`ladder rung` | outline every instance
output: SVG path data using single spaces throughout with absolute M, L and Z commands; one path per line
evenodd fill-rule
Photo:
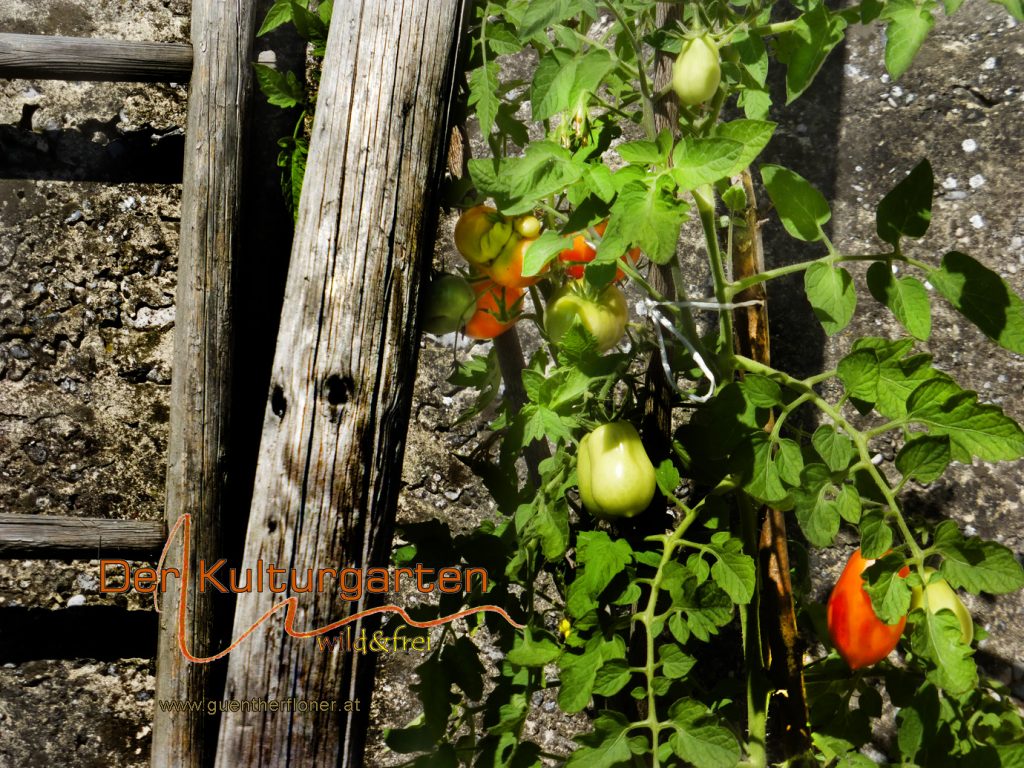
M 0 77 L 11 78 L 139 82 L 175 82 L 186 83 L 190 80 L 192 64 L 192 46 L 187 44 L 136 42 L 102 39 L 6 33 L 0 33 Z
M 144 521 L 66 517 L 29 514 L 0 514 L 0 559 L 96 559 L 100 557 L 117 557 L 146 560 L 158 557 L 166 541 L 166 529 L 163 521 Z

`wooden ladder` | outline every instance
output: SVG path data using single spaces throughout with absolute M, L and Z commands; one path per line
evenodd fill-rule
M 260 448 L 254 485 L 235 500 L 225 490 L 234 461 L 228 450 L 240 389 L 233 385 L 232 309 L 238 294 L 257 291 L 262 274 L 250 266 L 254 250 L 266 250 L 273 236 L 265 216 L 242 217 L 256 207 L 242 200 L 260 181 L 277 194 L 276 172 L 241 181 L 247 127 L 259 104 L 251 105 L 254 23 L 270 0 L 192 0 L 192 47 L 0 35 L 0 75 L 82 79 L 180 81 L 191 71 L 185 143 L 165 518 L 157 523 L 9 515 L 0 516 L 0 558 L 155 557 L 183 512 L 192 515 L 190 570 L 194 582 L 197 562 L 223 558 L 226 528 L 249 524 L 242 564 L 257 565 L 265 552 L 279 563 L 387 565 L 418 348 L 417 307 L 423 265 L 432 252 L 436 209 L 426 199 L 438 187 L 458 55 L 458 33 L 472 5 L 466 0 L 408 0 L 398 5 L 367 0 L 335 3 L 287 283 L 281 279 L 282 323 L 255 332 L 278 339 L 263 381 L 251 382 L 260 406 L 251 442 Z M 218 725 L 204 710 L 171 712 L 156 706 L 150 764 L 160 768 L 251 767 L 353 768 L 362 765 L 369 706 L 351 717 L 336 712 L 295 720 L 267 711 L 245 712 Z M 231 653 L 225 674 L 224 695 L 239 699 L 279 695 L 298 698 L 369 694 L 374 663 L 321 653 L 311 644 L 290 643 L 283 652 L 279 628 Z M 156 698 L 203 702 L 219 697 L 219 681 L 211 680 L 211 664 L 188 663 L 177 643 L 179 580 L 169 578 L 159 621 Z M 200 658 L 220 650 L 210 602 L 191 591 L 185 609 L 184 642 Z M 240 637 L 256 623 L 276 594 L 239 594 L 232 637 Z M 305 619 L 356 618 L 355 606 L 319 594 Z M 261 134 L 287 135 L 257 114 Z M 223 511 L 245 504 L 241 520 L 224 521 Z M 164 567 L 180 567 L 180 547 L 172 547 Z
M 233 268 L 240 245 L 241 177 L 248 119 L 252 106 L 252 67 L 256 14 L 270 4 L 261 0 L 225 3 L 220 0 L 192 0 L 192 45 L 0 33 L 0 78 L 190 83 L 183 174 L 165 513 L 163 521 L 70 518 L 32 514 L 0 514 L 0 559 L 70 559 L 119 558 L 155 561 L 165 544 L 168 530 L 183 512 L 192 514 L 192 574 L 197 561 L 220 556 L 231 388 Z M 178 650 L 177 621 L 178 582 L 170 579 L 159 620 L 155 698 L 200 701 L 211 697 L 209 665 L 188 664 Z M 211 763 L 216 734 L 206 730 L 217 721 L 204 713 L 165 712 L 155 705 L 151 765 L 172 768 L 196 768 Z M 194 653 L 210 654 L 213 641 L 211 600 L 190 599 L 185 638 Z M 166 566 L 179 567 L 180 548 L 172 548 Z M 280 201 L 276 179 L 271 186 Z

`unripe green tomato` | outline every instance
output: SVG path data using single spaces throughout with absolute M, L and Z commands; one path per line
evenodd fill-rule
M 682 49 L 673 66 L 672 86 L 681 103 L 688 106 L 696 106 L 712 98 L 717 91 L 721 80 L 721 69 L 718 49 L 708 35 L 683 42 Z
M 913 587 L 910 608 L 910 612 L 919 607 L 923 607 L 925 593 L 928 601 L 927 610 L 934 614 L 942 610 L 950 610 L 956 615 L 960 623 L 962 632 L 961 636 L 964 643 L 969 646 L 973 639 L 973 621 L 970 613 L 957 594 L 944 578 L 930 579 L 936 570 L 926 566 L 925 573 L 926 587 Z
M 613 422 L 598 427 L 582 439 L 579 446 L 577 469 L 579 493 L 584 506 L 589 513 L 600 518 L 633 517 L 647 508 L 653 498 L 656 487 L 655 471 L 636 430 L 629 422 Z
M 581 286 L 570 284 L 556 293 L 548 304 L 545 317 L 545 328 L 552 341 L 558 343 L 573 324 L 578 321 L 597 341 L 598 351 L 603 352 L 615 346 L 624 335 L 628 311 L 626 299 L 619 288 L 610 283 L 595 300 L 587 297 Z
M 478 205 L 464 212 L 457 221 L 454 233 L 454 240 L 457 249 L 470 265 L 485 266 L 496 259 L 512 238 L 516 236 L 512 222 L 492 208 L 485 205 Z
M 523 238 L 535 239 L 539 236 L 541 228 L 541 221 L 532 215 L 524 215 L 516 218 L 514 224 L 515 231 Z
M 436 335 L 442 335 L 459 330 L 474 314 L 476 302 L 476 294 L 468 281 L 457 275 L 445 274 L 429 283 L 424 309 L 423 330 Z

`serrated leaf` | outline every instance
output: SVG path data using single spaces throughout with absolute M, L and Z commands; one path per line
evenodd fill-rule
M 876 510 L 872 510 L 862 515 L 860 523 L 861 547 L 862 555 L 868 559 L 875 559 L 879 558 L 892 547 L 893 539 L 893 534 L 882 513 Z
M 780 166 L 772 165 L 762 165 L 760 171 L 767 192 L 780 217 L 781 222 L 789 234 L 798 239 L 810 242 L 820 240 L 823 236 L 821 228 L 832 216 L 826 199 L 805 179 L 798 174 Z M 811 266 L 827 266 L 820 263 Z
M 679 646 L 672 644 L 661 644 L 658 651 L 661 667 L 660 671 L 662 675 L 671 679 L 680 679 L 685 677 L 696 663 L 696 659 L 684 652 Z
M 266 34 L 284 24 L 292 21 L 292 5 L 291 0 L 276 0 L 273 5 L 269 8 L 265 17 L 257 33 L 258 37 Z
M 625 539 L 613 539 L 604 531 L 582 531 L 578 535 L 576 549 L 577 565 L 583 569 L 582 574 L 577 579 L 585 584 L 589 593 L 595 596 L 600 594 L 616 575 L 620 573 L 632 560 L 632 549 Z
M 850 274 L 844 268 L 837 268 L 821 263 L 814 263 L 806 270 L 804 276 L 804 287 L 814 313 L 828 335 L 834 335 L 846 327 L 852 318 L 856 308 L 856 294 Z
M 593 690 L 595 694 L 602 696 L 613 696 L 629 683 L 632 674 L 626 661 L 619 659 L 614 659 L 607 662 L 597 671 Z
M 650 260 L 658 264 L 665 264 L 675 256 L 681 225 L 687 219 L 688 205 L 676 196 L 673 190 L 669 188 L 667 179 L 651 179 L 628 182 L 620 191 L 613 206 L 608 226 L 597 249 L 596 262 L 614 262 L 632 247 L 639 247 Z
M 911 439 L 902 447 L 895 460 L 896 467 L 905 476 L 916 479 L 923 483 L 929 483 L 942 475 L 951 459 L 950 440 L 947 435 L 923 435 Z
M 930 223 L 934 181 L 932 169 L 929 162 L 925 158 L 880 201 L 876 215 L 876 230 L 879 237 L 890 245 L 897 246 L 901 237 L 920 238 L 926 233 Z
M 852 399 L 861 401 L 873 406 L 878 398 L 878 390 L 881 374 L 878 357 L 875 351 L 871 349 L 861 349 L 852 352 L 840 360 L 837 369 L 838 376 L 842 382 L 847 393 Z
M 902 557 L 895 555 L 889 555 L 875 562 L 864 573 L 863 588 L 870 598 L 874 612 L 886 624 L 896 624 L 908 614 L 911 598 L 911 590 L 904 577 L 899 576 L 898 572 L 903 566 Z
M 566 238 L 551 230 L 547 230 L 542 233 L 524 252 L 522 274 L 526 276 L 537 275 L 548 263 L 556 258 L 561 251 L 571 246 L 571 239 Z
M 777 59 L 787 66 L 786 78 L 787 104 L 792 103 L 812 82 L 830 52 L 842 41 L 847 23 L 843 17 L 828 10 L 824 3 L 820 3 L 799 17 L 794 27 L 779 36 L 777 40 Z
M 256 63 L 253 65 L 258 85 L 270 104 L 286 109 L 305 103 L 305 91 L 303 85 L 292 71 L 282 72 L 264 64 Z
M 787 485 L 795 486 L 800 484 L 800 474 L 804 467 L 803 455 L 799 444 L 788 438 L 783 438 L 778 443 L 778 451 L 775 458 L 776 465 L 780 479 Z
M 677 725 L 669 741 L 674 754 L 697 768 L 734 768 L 740 760 L 740 748 L 734 735 L 724 727 L 716 725 Z
M 915 612 L 916 618 L 911 635 L 911 643 L 914 653 L 932 662 L 933 666 L 928 671 L 927 678 L 937 686 L 953 696 L 966 693 L 977 685 L 977 670 L 972 655 L 971 647 L 963 643 L 961 636 L 962 631 L 958 617 L 950 611 L 931 612 L 920 609 Z
M 739 382 L 745 398 L 753 405 L 763 408 L 769 408 L 782 403 L 782 391 L 780 385 L 767 377 L 754 374 L 748 374 Z
M 605 164 L 588 164 L 585 169 L 584 174 L 584 180 L 591 192 L 598 198 L 604 202 L 610 202 L 616 194 L 616 190 L 610 169 Z
M 846 469 L 858 453 L 849 437 L 836 431 L 832 425 L 823 425 L 814 432 L 811 442 L 815 449 L 831 470 L 836 472 Z
M 1000 544 L 975 537 L 963 539 L 955 523 L 947 520 L 940 523 L 935 532 L 935 547 L 943 556 L 940 572 L 954 588 L 961 587 L 975 594 L 986 592 L 993 594 L 1006 594 L 1017 590 L 1024 586 L 1024 571 L 1011 550 Z
M 513 648 L 507 653 L 506 658 L 512 663 L 520 666 L 531 667 L 542 667 L 554 661 L 561 653 L 561 649 L 548 633 L 542 630 L 538 631 L 535 636 L 533 629 L 528 626 L 522 635 L 517 636 Z
M 889 0 L 882 14 L 882 19 L 888 22 L 886 29 L 885 65 L 892 79 L 898 79 L 909 67 L 935 22 L 934 12 L 939 7 L 934 0 L 923 0 L 919 3 L 914 0 Z
M 749 603 L 753 595 L 755 584 L 755 566 L 752 558 L 740 552 L 729 551 L 717 548 L 713 550 L 716 556 L 715 562 L 711 568 L 711 575 L 714 580 L 729 596 L 733 603 L 743 605 Z
M 940 268 L 929 273 L 928 280 L 954 307 L 978 327 L 982 332 L 1005 348 L 1019 354 L 1024 354 L 1024 302 L 1002 278 L 970 256 L 954 251 L 945 255 Z
M 761 153 L 771 139 L 777 124 L 769 121 L 754 119 L 741 119 L 717 124 L 715 128 L 715 134 L 718 138 L 727 139 L 738 142 L 742 145 L 742 149 L 733 166 L 725 176 L 730 177 L 735 175 L 749 166 Z
M 736 168 L 744 154 L 744 146 L 739 142 L 724 138 L 705 138 L 703 139 L 687 139 L 678 143 L 673 154 L 674 167 L 672 173 L 678 185 L 685 190 L 692 190 L 707 184 L 711 184 L 736 172 Z
M 912 277 L 895 278 L 887 262 L 876 262 L 868 269 L 867 280 L 869 289 L 873 297 L 888 308 L 909 333 L 920 340 L 928 340 L 931 328 L 931 308 L 927 291 L 920 281 Z
M 656 469 L 655 475 L 658 486 L 665 495 L 673 494 L 681 482 L 681 478 L 677 469 L 671 460 L 665 458 Z
M 842 485 L 836 499 L 837 509 L 842 519 L 856 526 L 860 521 L 862 509 L 860 496 L 855 487 L 851 485 Z
M 953 460 L 969 462 L 972 455 L 987 461 L 1013 460 L 1024 456 L 1024 432 L 1017 423 L 1005 415 L 998 406 L 978 403 L 976 392 L 963 390 L 954 382 L 948 379 L 934 379 L 920 384 L 907 400 L 907 420 L 924 425 L 933 434 L 949 436 Z
M 925 381 L 933 379 L 949 379 L 946 375 L 931 367 L 931 357 L 927 355 L 915 355 L 904 357 L 914 343 L 910 340 L 891 341 L 872 337 L 867 337 L 854 341 L 853 350 L 872 349 L 879 359 L 879 377 L 877 409 L 882 415 L 890 419 L 903 419 L 906 415 L 906 401 L 915 389 Z
M 613 768 L 631 760 L 633 754 L 629 734 L 629 723 L 621 713 L 604 711 L 593 721 L 593 732 L 574 737 L 574 740 L 582 746 L 573 753 L 565 764 L 565 768 Z
M 667 158 L 655 142 L 644 140 L 637 140 L 618 145 L 615 149 L 625 163 L 648 165 L 663 163 Z
M 838 505 L 832 495 L 839 492 L 831 482 L 831 472 L 825 465 L 816 463 L 805 466 L 801 474 L 801 485 L 791 490 L 796 518 L 802 530 L 810 543 L 820 547 L 831 545 L 839 529 L 840 519 Z
M 775 464 L 773 446 L 766 434 L 761 431 L 750 435 L 732 456 L 731 469 L 743 478 L 743 488 L 752 497 L 764 503 L 781 502 L 789 494 L 782 484 L 778 469 Z
M 471 71 L 468 76 L 469 88 L 468 106 L 474 110 L 478 118 L 482 134 L 487 137 L 493 129 L 498 112 L 500 101 L 497 94 L 499 83 L 498 79 L 499 65 L 492 61 Z

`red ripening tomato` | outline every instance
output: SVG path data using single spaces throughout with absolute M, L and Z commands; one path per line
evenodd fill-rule
M 487 278 L 470 283 L 477 295 L 475 312 L 466 324 L 465 335 L 475 339 L 492 339 L 500 335 L 513 326 L 518 319 L 523 293 L 522 288 L 509 288 L 498 285 Z
M 833 645 L 852 670 L 856 670 L 876 663 L 885 658 L 895 649 L 906 623 L 906 617 L 891 625 L 884 623 L 875 613 L 869 597 L 863 586 L 863 572 L 876 561 L 864 558 L 859 548 L 854 551 L 833 590 L 828 603 L 827 612 L 828 629 Z M 909 568 L 904 567 L 899 574 L 904 577 L 909 574 Z
M 566 272 L 572 279 L 582 279 L 585 271 L 585 264 L 593 261 L 596 255 L 596 250 L 587 241 L 583 234 L 578 234 L 574 237 L 572 248 L 561 251 L 559 257 L 561 261 L 567 264 Z M 633 265 L 638 262 L 641 252 L 639 248 L 632 248 L 628 253 Z M 603 236 L 607 226 L 607 219 L 594 226 L 596 234 Z M 625 279 L 625 273 L 620 269 L 616 270 L 615 282 L 620 282 Z

